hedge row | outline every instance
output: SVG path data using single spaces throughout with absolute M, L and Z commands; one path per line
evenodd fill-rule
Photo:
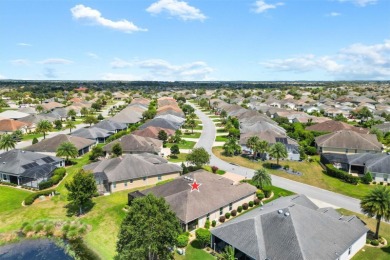
M 39 197 L 43 195 L 44 196 L 46 196 L 52 193 L 52 192 L 56 192 L 55 189 L 51 189 L 49 190 L 42 191 L 34 193 L 33 193 L 29 195 L 25 198 L 24 203 L 26 205 L 30 205 Z
M 351 175 L 344 171 L 340 170 L 336 168 L 331 164 L 327 164 L 325 165 L 326 169 L 326 173 L 331 176 L 345 181 L 345 182 L 350 183 L 355 185 L 359 182 L 359 178 Z
M 63 179 L 66 174 L 66 169 L 64 168 L 58 168 L 53 171 L 53 175 L 52 176 L 49 180 L 39 183 L 39 190 L 43 190 L 51 187 L 57 184 Z

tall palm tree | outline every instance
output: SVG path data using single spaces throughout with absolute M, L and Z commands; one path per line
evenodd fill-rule
M 256 187 L 262 189 L 267 186 L 271 186 L 272 184 L 272 180 L 270 175 L 263 167 L 262 169 L 256 170 L 252 179 L 253 182 Z
M 277 162 L 278 166 L 279 164 L 279 159 L 282 158 L 287 158 L 288 154 L 287 155 L 287 150 L 284 144 L 279 142 L 276 142 L 275 144 L 270 147 L 269 152 L 270 156 L 274 158 L 276 158 Z
M 379 235 L 380 222 L 383 218 L 386 222 L 390 220 L 390 189 L 384 186 L 379 186 L 369 192 L 362 200 L 360 204 L 362 211 L 370 217 L 375 217 L 377 221 L 376 229 L 375 234 L 375 238 L 378 239 Z
M 73 144 L 70 142 L 63 142 L 57 149 L 56 156 L 60 157 L 64 157 L 66 158 L 66 162 L 69 161 L 69 158 L 76 158 L 78 155 L 78 151 L 74 144 Z
M 190 127 L 192 131 L 193 134 L 194 132 L 193 131 L 194 129 L 197 125 L 195 120 L 193 119 L 189 120 L 187 123 L 188 127 Z
M 43 112 L 44 110 L 43 106 L 41 105 L 37 105 L 35 108 L 35 110 L 39 113 Z
M 0 149 L 5 149 L 7 152 L 10 149 L 14 149 L 16 144 L 16 140 L 14 139 L 12 135 L 8 134 L 3 134 L 0 139 Z
M 264 158 L 265 153 L 267 152 L 269 148 L 269 144 L 268 142 L 264 140 L 259 140 L 261 141 L 257 142 L 254 148 L 256 151 L 260 153 L 262 158 Z
M 71 120 L 67 120 L 65 123 L 65 128 L 70 130 L 70 134 L 72 131 L 72 129 L 76 128 L 76 124 L 75 122 Z
M 231 246 L 226 246 L 223 251 L 218 258 L 220 260 L 233 260 L 237 259 L 235 257 L 235 249 Z
M 53 128 L 52 124 L 47 120 L 42 120 L 38 122 L 36 128 L 36 132 L 40 132 L 43 133 L 44 137 L 45 140 L 46 134 L 46 133 L 52 130 Z
M 223 145 L 223 149 L 226 156 L 232 156 L 237 153 L 241 151 L 241 146 L 237 144 L 237 139 L 233 138 L 229 138 L 227 142 Z
M 253 158 L 254 160 L 256 156 L 256 152 L 255 147 L 256 147 L 258 142 L 260 142 L 260 138 L 257 136 L 253 136 L 249 137 L 246 143 L 246 146 L 252 150 L 253 154 Z

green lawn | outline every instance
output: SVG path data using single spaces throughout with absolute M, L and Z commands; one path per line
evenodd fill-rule
M 194 130 L 202 130 L 203 128 L 203 126 L 198 124 L 195 128 L 194 126 Z M 190 130 L 191 132 L 192 129 L 190 127 L 183 125 L 182 129 L 183 127 L 183 129 Z M 184 132 L 183 130 L 182 132 Z
M 43 134 L 39 133 L 30 133 L 32 134 L 27 134 L 23 135 L 22 140 L 22 141 L 31 140 L 35 138 L 38 138 L 43 137 Z
M 191 131 L 188 133 L 183 133 L 182 137 L 189 138 L 196 138 L 196 139 L 200 138 L 201 134 L 202 133 L 198 132 L 191 133 Z
M 169 158 L 168 161 L 171 162 L 183 162 L 187 159 L 185 158 L 187 154 L 188 153 L 182 153 L 176 156 L 179 158 Z
M 376 248 L 365 246 L 363 251 L 358 252 L 352 259 L 355 260 L 386 260 L 390 258 L 390 224 L 382 222 L 380 228 L 379 235 L 384 237 L 388 243 L 386 247 L 380 248 Z M 343 209 L 338 209 L 339 212 L 344 215 L 356 215 L 367 224 L 367 226 L 371 231 L 375 232 L 376 226 L 376 220 L 373 218 L 368 218 L 367 216 L 353 212 Z
M 302 176 L 292 175 L 279 170 L 266 169 L 272 174 L 303 183 L 349 196 L 360 199 L 376 186 L 374 185 L 367 185 L 363 184 L 353 185 L 342 181 L 336 178 L 331 177 L 323 173 L 323 169 L 318 162 L 312 162 L 280 161 L 280 166 L 289 165 L 291 170 L 292 169 L 296 170 L 302 173 Z M 225 161 L 235 163 L 242 166 L 253 169 L 259 169 L 263 167 L 263 162 L 252 161 L 241 156 L 226 157 L 222 155 L 222 147 L 213 147 L 213 152 L 216 156 Z M 268 163 L 276 163 L 276 161 L 265 161 Z
M 175 253 L 175 257 L 174 258 L 178 260 L 210 260 L 215 259 L 212 255 L 208 253 L 204 250 L 199 247 L 197 242 L 195 239 L 193 242 L 186 247 L 186 254 L 185 256 Z
M 217 129 L 217 133 L 229 133 L 224 129 Z
M 178 144 L 180 150 L 181 149 L 192 149 L 196 143 L 197 142 L 183 140 Z M 173 143 L 167 143 L 166 146 L 168 148 L 172 147 L 175 144 Z
M 228 141 L 228 139 L 227 135 L 223 135 L 225 136 L 216 136 L 216 137 L 215 141 L 218 142 L 224 142 Z
M 6 186 L 0 185 L 0 206 L 1 204 L 0 211 L 0 215 L 4 212 L 11 211 L 22 207 L 21 203 L 23 202 L 23 201 L 31 192 L 24 190 Z
M 220 119 L 220 116 L 216 115 L 212 114 L 214 115 L 208 115 L 210 118 L 215 119 L 213 118 L 217 119 Z
M 206 165 L 202 167 L 204 168 L 203 169 L 209 172 L 212 172 L 211 166 L 207 165 Z M 222 175 L 226 173 L 226 171 L 219 169 L 215 172 L 217 173 L 215 174 Z

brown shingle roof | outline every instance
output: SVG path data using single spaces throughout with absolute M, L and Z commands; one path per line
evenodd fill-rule
M 12 132 L 20 129 L 27 126 L 28 124 L 26 123 L 11 119 L 3 119 L 1 120 L 0 121 L 0 132 Z
M 364 128 L 359 128 L 340 121 L 329 120 L 324 122 L 313 125 L 306 128 L 306 130 L 322 132 L 333 132 L 343 130 L 351 130 L 361 134 L 365 134 L 369 133 L 369 130 Z
M 51 138 L 45 139 L 39 142 L 24 149 L 25 150 L 29 151 L 46 152 L 56 152 L 58 147 L 63 143 L 66 142 L 70 142 L 75 145 L 78 150 L 80 150 L 89 146 L 93 145 L 96 141 L 92 140 L 75 136 L 71 136 L 63 134 L 58 135 Z
M 130 134 L 131 135 L 126 135 L 117 140 L 111 142 L 103 147 L 103 151 L 109 152 L 111 151 L 114 144 L 119 143 L 120 143 L 121 146 L 124 153 L 138 153 L 142 152 L 153 153 L 159 153 L 161 150 L 162 145 L 162 141 L 152 138 L 144 137 L 136 135 Z
M 158 132 L 162 130 L 166 132 L 168 136 L 174 135 L 175 133 L 175 131 L 171 129 L 150 126 L 146 128 L 141 130 L 137 130 L 132 133 L 133 134 L 138 136 L 147 137 L 151 138 L 158 139 Z

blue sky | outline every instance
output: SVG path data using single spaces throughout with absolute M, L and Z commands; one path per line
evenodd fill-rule
M 390 0 L 268 0 L 262 1 L 250 0 L 102 0 L 98 1 L 46 0 L 0 0 L 0 79 L 69 80 L 252 80 L 348 80 L 373 79 L 390 80 Z

